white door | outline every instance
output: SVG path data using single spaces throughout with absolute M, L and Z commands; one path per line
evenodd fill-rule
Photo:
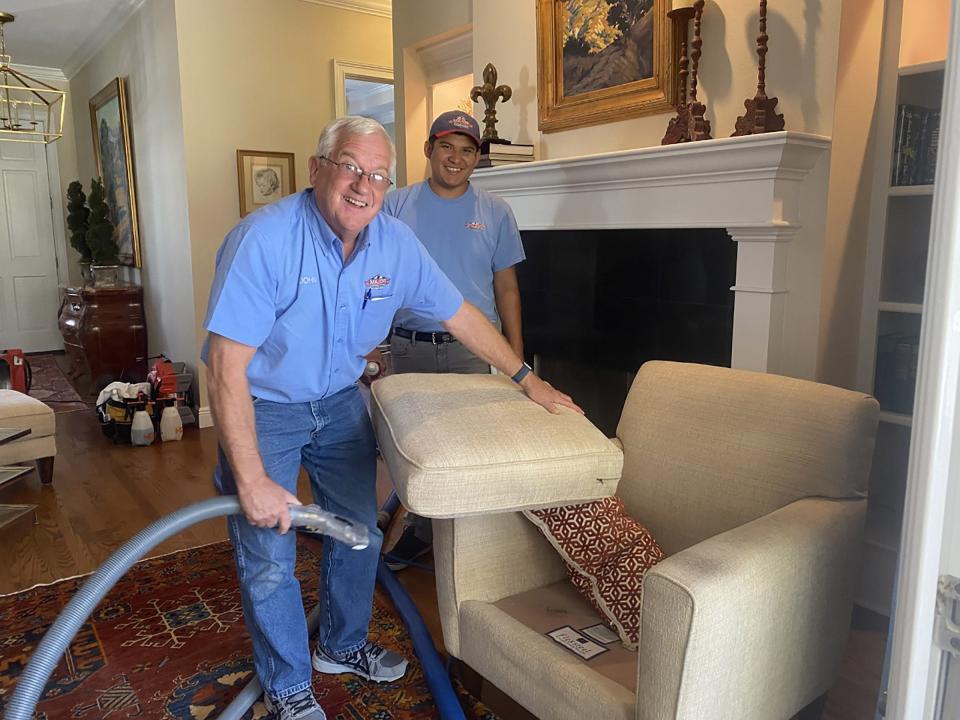
M 957 720 L 960 716 L 960 479 L 960 202 L 960 66 L 960 33 L 957 28 L 958 4 L 954 3 L 946 65 L 936 186 L 934 193 L 929 256 L 924 300 L 917 393 L 911 441 L 901 558 L 899 567 L 886 720 Z
M 57 264 L 45 149 L 41 144 L 0 141 L 0 349 L 18 347 L 27 352 L 59 350 L 63 347 L 57 323 L 58 299 Z

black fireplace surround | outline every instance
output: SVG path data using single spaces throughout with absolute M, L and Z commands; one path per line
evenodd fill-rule
M 613 436 L 628 390 L 638 368 L 649 359 L 661 359 L 729 366 L 731 361 L 736 245 L 724 229 L 712 229 L 523 231 L 522 235 L 527 259 L 517 266 L 522 302 L 523 333 L 526 359 L 536 365 L 541 377 L 571 395 L 606 436 Z

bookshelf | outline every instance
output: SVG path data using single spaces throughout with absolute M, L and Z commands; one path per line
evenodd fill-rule
M 889 615 L 900 542 L 920 330 L 921 326 L 934 185 L 936 131 L 943 88 L 945 62 L 930 62 L 898 68 L 894 76 L 881 78 L 877 106 L 875 177 L 872 189 L 858 369 L 858 386 L 879 399 L 881 412 L 871 478 L 863 569 L 857 603 L 874 611 Z

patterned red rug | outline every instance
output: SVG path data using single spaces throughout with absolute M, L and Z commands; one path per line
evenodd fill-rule
M 32 373 L 32 383 L 29 395 L 47 404 L 56 412 L 66 412 L 86 409 L 93 406 L 86 404 L 66 377 L 57 361 L 57 355 L 51 354 L 36 354 L 27 357 Z
M 182 720 L 214 720 L 252 676 L 250 643 L 244 626 L 229 543 L 222 542 L 140 562 L 125 575 L 85 623 L 54 674 L 36 711 L 37 720 L 80 719 L 159 718 Z M 395 683 L 375 684 L 351 675 L 330 676 L 314 673 L 314 692 L 331 720 L 405 720 L 438 716 L 406 630 L 388 599 L 378 591 L 370 627 L 370 638 L 412 660 L 405 678 Z M 0 597 L 0 715 L 21 671 L 43 634 L 85 579 L 75 578 Z M 299 543 L 297 571 L 306 607 L 313 607 L 317 598 L 318 555 L 306 542 Z M 468 719 L 497 720 L 489 710 L 458 687 Z M 257 702 L 244 717 L 256 720 L 268 716 L 261 702 Z

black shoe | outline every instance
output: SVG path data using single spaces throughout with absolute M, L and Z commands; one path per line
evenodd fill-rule
M 416 537 L 414 526 L 407 526 L 393 547 L 386 555 L 385 563 L 388 568 L 393 571 L 403 570 L 418 558 L 430 552 L 433 544 Z

